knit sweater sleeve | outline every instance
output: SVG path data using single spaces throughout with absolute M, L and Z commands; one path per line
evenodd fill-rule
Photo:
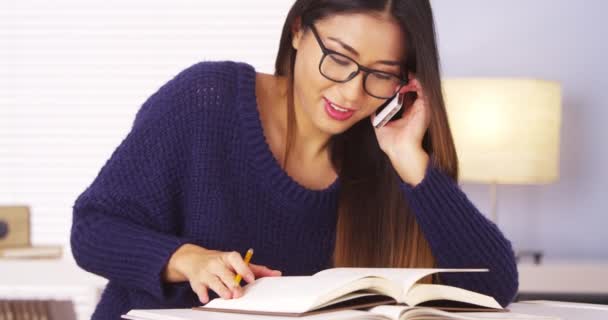
M 497 226 L 483 216 L 471 202 L 453 179 L 444 173 L 431 162 L 427 168 L 424 179 L 414 187 L 400 180 L 400 185 L 430 246 L 437 263 L 437 267 L 444 268 L 486 268 L 490 271 L 486 273 L 446 273 L 439 276 L 442 283 L 475 291 L 492 296 L 503 306 L 508 305 L 513 299 L 518 289 L 518 274 L 513 251 L 510 243 L 503 235 Z
M 78 197 L 73 206 L 73 221 L 71 233 L 71 248 L 77 264 L 84 269 L 127 287 L 143 290 L 160 299 L 167 298 L 167 289 L 162 280 L 163 270 L 173 252 L 188 240 L 180 237 L 180 206 L 184 179 L 188 165 L 187 156 L 191 139 L 189 133 L 195 118 L 192 114 L 194 96 L 192 92 L 197 90 L 196 86 L 205 86 L 197 78 L 201 70 L 192 67 L 187 69 L 163 86 L 145 102 L 138 112 L 130 132 L 113 153 L 91 185 Z

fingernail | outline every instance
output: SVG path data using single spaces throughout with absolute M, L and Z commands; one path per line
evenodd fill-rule
M 255 279 L 253 275 L 248 275 L 247 274 L 246 279 L 248 282 L 253 282 Z

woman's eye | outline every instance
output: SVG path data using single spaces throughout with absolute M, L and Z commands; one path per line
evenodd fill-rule
M 373 75 L 380 80 L 387 80 L 391 78 L 391 76 L 379 73 L 374 73 Z
M 337 63 L 341 65 L 346 65 L 350 64 L 350 61 L 345 59 L 341 59 L 341 58 L 335 56 L 331 56 L 331 59 Z

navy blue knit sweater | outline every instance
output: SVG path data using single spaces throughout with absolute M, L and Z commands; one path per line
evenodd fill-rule
M 228 61 L 198 63 L 182 72 L 149 97 L 138 112 L 130 132 L 105 164 L 92 184 L 79 196 L 74 205 L 71 243 L 73 254 L 80 267 L 110 280 L 92 319 L 117 319 L 132 308 L 184 308 L 201 304 L 187 283 L 169 284 L 162 281 L 162 271 L 172 253 L 184 243 L 194 243 L 209 249 L 245 252 L 248 247 L 256 248 L 255 262 L 282 271 L 284 275 L 309 275 L 330 266 L 335 232 L 339 178 L 324 190 L 311 190 L 299 184 L 283 171 L 266 142 L 258 111 L 255 93 L 255 69 L 248 64 Z M 477 274 L 454 274 L 441 276 L 445 283 L 493 295 L 502 306 L 508 304 L 515 295 L 518 286 L 516 265 L 510 243 L 495 226 L 478 211 L 453 180 L 430 164 L 422 182 L 414 188 L 402 182 L 403 194 L 408 200 L 437 260 L 438 267 L 488 267 L 492 272 Z

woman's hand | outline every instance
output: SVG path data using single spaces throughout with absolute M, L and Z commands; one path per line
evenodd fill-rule
M 399 94 L 404 94 L 411 91 L 416 92 L 417 97 L 413 104 L 404 112 L 401 118 L 389 122 L 384 126 L 378 129 L 374 128 L 377 139 L 381 149 L 386 153 L 395 168 L 403 180 L 415 186 L 423 179 L 428 162 L 428 156 L 422 147 L 422 140 L 426 131 L 430 124 L 430 112 L 427 100 L 422 87 L 417 78 L 411 72 L 408 76 L 410 81 L 399 90 Z M 370 118 L 373 122 L 375 115 L 373 112 Z
M 242 287 L 234 282 L 236 273 L 241 274 L 243 278 L 246 282 L 251 283 L 257 278 L 269 276 L 280 276 L 281 272 L 277 270 L 272 270 L 267 267 L 250 263 L 246 264 L 238 252 L 226 252 L 210 250 L 191 244 L 186 244 L 177 249 L 171 257 L 165 270 L 164 277 L 167 282 L 179 282 L 188 281 L 201 302 L 205 305 L 209 300 L 207 289 L 211 289 L 221 297 L 226 299 L 237 298 L 243 295 Z

